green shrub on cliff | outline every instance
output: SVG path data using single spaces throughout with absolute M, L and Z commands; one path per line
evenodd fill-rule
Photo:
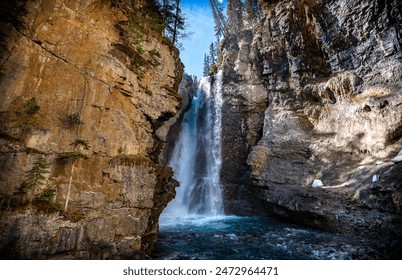
M 78 112 L 74 113 L 72 113 L 67 115 L 66 122 L 67 120 L 68 125 L 72 126 L 79 125 L 83 123 L 81 119 L 81 114 Z
M 36 113 L 40 110 L 40 105 L 39 107 L 38 103 L 34 97 L 32 98 L 31 98 L 25 102 L 23 108 L 24 106 L 25 111 L 28 115 L 32 115 Z
M 49 201 L 50 202 L 54 197 L 56 192 L 55 190 L 50 188 L 47 188 L 43 190 L 42 191 L 40 195 L 40 199 L 45 201 Z
M 141 9 L 136 9 L 132 11 L 130 19 L 130 28 L 133 33 L 142 37 L 145 34 L 149 34 L 160 37 L 163 33 L 165 25 L 162 15 L 161 15 L 155 2 L 153 1 L 145 1 Z
M 40 107 L 36 99 L 37 98 L 32 97 L 23 103 L 18 105 L 18 109 L 15 113 L 16 118 L 15 120 L 18 126 L 24 130 L 28 130 L 34 127 L 33 115 L 40 111 Z M 22 101 L 18 97 L 16 100 L 18 103 Z
M 77 147 L 81 147 L 86 150 L 89 150 L 90 146 L 89 141 L 81 139 L 76 139 L 73 143 L 69 144 L 71 145 L 77 148 Z
M 62 207 L 61 204 L 55 201 L 54 200 L 57 191 L 51 188 L 46 188 L 42 190 L 42 191 L 35 199 L 35 205 L 38 210 L 38 211 L 42 211 L 46 213 L 52 213 L 61 211 Z
M 57 157 L 58 160 L 72 160 L 74 161 L 80 159 L 88 159 L 88 157 L 82 153 L 80 152 L 74 151 L 70 151 L 72 152 L 66 152 L 60 153 Z
M 43 176 L 47 173 L 49 173 L 48 168 L 49 170 L 49 165 L 46 163 L 45 158 L 42 154 L 34 161 L 32 168 L 28 171 L 26 173 L 25 178 L 21 185 L 21 192 L 26 193 L 32 189 L 33 189 L 44 184 L 45 176 Z
M 85 150 L 89 150 L 91 146 L 90 147 L 89 141 L 82 139 L 76 139 L 75 141 L 70 144 L 70 145 L 74 147 L 74 151 L 71 151 L 60 153 L 57 157 L 58 160 L 70 160 L 75 161 L 81 159 L 88 159 L 88 157 L 80 151 L 79 151 L 81 148 Z

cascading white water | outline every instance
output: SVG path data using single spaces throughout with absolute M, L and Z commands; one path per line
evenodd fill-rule
M 240 217 L 223 215 L 222 192 L 220 186 L 221 155 L 222 73 L 219 73 L 215 78 L 211 89 L 211 78 L 202 79 L 197 94 L 192 101 L 191 108 L 184 114 L 179 134 L 170 163 L 175 173 L 175 177 L 180 183 L 175 199 L 168 206 L 159 218 L 160 232 L 153 257 L 157 259 L 270 259 L 347 259 L 353 257 L 356 251 L 364 251 L 368 247 L 362 247 L 362 242 L 356 243 L 341 235 L 312 230 L 260 217 Z
M 167 218 L 173 219 L 187 217 L 193 214 L 199 214 L 207 216 L 215 216 L 223 214 L 223 203 L 221 186 L 220 182 L 221 160 L 221 127 L 222 87 L 222 72 L 220 71 L 214 78 L 214 82 L 211 82 L 211 77 L 206 77 L 202 78 L 196 95 L 192 101 L 191 108 L 184 114 L 179 137 L 174 149 L 172 157 L 169 164 L 174 169 L 174 178 L 179 181 L 180 186 L 177 190 L 176 197 L 168 206 L 163 213 L 160 220 Z

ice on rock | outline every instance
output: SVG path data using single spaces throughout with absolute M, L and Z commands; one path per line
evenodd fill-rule
M 402 150 L 400 150 L 396 157 L 395 157 L 392 159 L 391 160 L 392 162 L 397 163 L 402 161 Z
M 315 188 L 319 188 L 324 186 L 321 180 L 315 179 L 313 182 L 312 187 Z

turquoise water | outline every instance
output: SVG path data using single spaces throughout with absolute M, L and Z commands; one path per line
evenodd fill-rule
M 355 259 L 367 254 L 368 249 L 359 242 L 341 234 L 325 232 L 268 219 L 257 217 L 244 217 L 228 216 L 208 217 L 199 215 L 180 219 L 163 220 L 160 225 L 160 235 L 154 253 L 154 258 L 161 259 L 201 259 L 205 260 L 216 259 L 222 260 L 239 259 L 255 260 L 264 259 L 304 260 L 321 259 L 331 260 L 338 259 Z

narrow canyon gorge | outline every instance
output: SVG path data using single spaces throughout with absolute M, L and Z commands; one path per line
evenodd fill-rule
M 219 56 L 208 76 L 200 80 L 185 73 L 179 50 L 161 31 L 163 18 L 156 1 L 136 0 L 52 0 L 8 0 L 0 2 L 0 170 L 0 257 L 4 259 L 151 259 L 158 239 L 160 216 L 182 209 L 178 216 L 193 213 L 247 217 L 265 217 L 340 235 L 366 244 L 371 249 L 351 256 L 360 259 L 400 259 L 402 254 L 402 5 L 399 0 L 282 0 L 262 1 L 260 14 L 252 18 L 244 16 L 218 43 Z

